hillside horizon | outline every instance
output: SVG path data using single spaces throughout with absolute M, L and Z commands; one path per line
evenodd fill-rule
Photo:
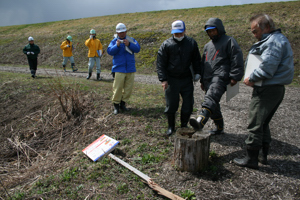
M 22 49 L 27 43 L 27 39 L 30 35 L 35 39 L 35 43 L 41 48 L 41 53 L 39 56 L 39 67 L 55 67 L 60 68 L 62 60 L 62 52 L 59 46 L 69 34 L 73 37 L 73 43 L 76 48 L 74 52 L 74 57 L 76 65 L 79 69 L 87 69 L 87 64 L 88 60 L 87 55 L 88 49 L 84 44 L 85 40 L 88 39 L 90 29 L 95 29 L 98 36 L 105 50 L 114 35 L 116 23 L 123 22 L 127 27 L 128 31 L 128 35 L 133 37 L 138 41 L 141 46 L 141 52 L 136 55 L 136 64 L 138 73 L 151 74 L 155 74 L 156 57 L 158 49 L 164 40 L 171 36 L 170 31 L 172 22 L 178 19 L 185 21 L 187 30 L 186 34 L 194 38 L 197 42 L 201 53 L 204 46 L 209 40 L 203 28 L 206 21 L 211 17 L 219 17 L 223 22 L 227 35 L 232 36 L 236 39 L 242 50 L 245 59 L 248 53 L 248 49 L 256 42 L 250 31 L 249 18 L 255 14 L 260 13 L 268 13 L 274 20 L 276 27 L 281 29 L 283 33 L 289 40 L 292 46 L 294 53 L 295 76 L 294 80 L 294 84 L 299 85 L 300 66 L 299 61 L 300 54 L 298 50 L 300 22 L 293 19 L 299 19 L 300 15 L 299 13 L 300 1 L 292 1 L 288 2 L 280 2 L 256 4 L 249 4 L 229 6 L 223 6 L 170 10 L 142 12 L 121 14 L 57 21 L 42 23 L 18 25 L 0 27 L 0 53 L 3 55 L 0 64 L 13 65 L 27 65 L 27 59 L 22 53 Z M 101 61 L 101 68 L 108 71 L 111 69 L 112 61 L 112 56 L 105 54 Z

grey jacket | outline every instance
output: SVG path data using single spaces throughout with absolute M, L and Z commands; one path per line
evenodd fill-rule
M 234 38 L 229 36 L 225 35 L 226 32 L 221 20 L 217 18 L 211 18 L 206 22 L 205 26 L 215 26 L 218 30 L 218 38 L 210 41 L 204 47 L 203 54 L 202 58 L 203 70 L 201 74 L 201 82 L 205 85 L 212 81 L 212 77 L 216 77 L 222 80 L 225 84 L 229 83 L 231 79 L 238 81 L 240 81 L 244 74 L 244 66 L 243 55 L 241 50 L 238 44 Z
M 294 73 L 293 54 L 291 46 L 287 38 L 282 34 L 280 28 L 268 34 L 263 34 L 262 40 L 254 44 L 251 48 L 249 53 L 255 54 L 260 56 L 263 60 L 258 69 L 255 69 L 253 73 L 250 76 L 249 80 L 252 82 L 256 82 L 262 80 L 262 86 L 271 85 L 286 85 L 292 83 Z

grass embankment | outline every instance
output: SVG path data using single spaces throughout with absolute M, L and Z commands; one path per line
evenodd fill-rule
M 22 49 L 27 42 L 28 36 L 33 36 L 36 42 L 41 48 L 42 52 L 39 58 L 39 64 L 48 67 L 60 67 L 62 60 L 62 52 L 59 46 L 69 34 L 73 37 L 74 43 L 77 48 L 74 53 L 75 61 L 78 67 L 85 69 L 88 61 L 87 56 L 88 49 L 84 44 L 85 40 L 89 38 L 89 29 L 95 29 L 99 38 L 106 49 L 115 32 L 115 27 L 117 23 L 122 22 L 126 24 L 128 29 L 128 34 L 136 39 L 141 44 L 141 52 L 136 55 L 138 72 L 147 74 L 155 73 L 155 63 L 157 52 L 162 42 L 170 36 L 170 31 L 171 23 L 178 19 L 185 21 L 187 29 L 187 35 L 192 36 L 198 43 L 201 52 L 203 47 L 209 40 L 203 29 L 205 22 L 211 17 L 217 17 L 223 20 L 227 34 L 234 37 L 241 46 L 245 59 L 249 49 L 255 40 L 250 31 L 249 24 L 249 18 L 255 14 L 260 13 L 266 13 L 273 17 L 277 27 L 282 29 L 283 34 L 287 36 L 292 46 L 294 52 L 295 74 L 294 84 L 299 85 L 300 66 L 299 62 L 300 54 L 297 48 L 300 44 L 299 41 L 300 23 L 299 21 L 300 15 L 299 11 L 300 1 L 295 1 L 291 2 L 283 2 L 230 6 L 198 8 L 148 12 L 140 13 L 123 14 L 89 18 L 34 24 L 0 27 L 0 52 L 2 56 L 0 64 L 21 65 L 27 65 L 26 57 L 22 53 Z M 105 54 L 101 61 L 102 69 L 111 70 L 111 56 Z

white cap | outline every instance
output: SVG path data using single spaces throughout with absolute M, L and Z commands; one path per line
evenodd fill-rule
M 172 29 L 171 34 L 177 33 L 181 33 L 185 31 L 185 23 L 183 21 L 179 20 L 175 21 L 172 23 Z
M 34 41 L 33 37 L 30 36 L 28 39 L 28 41 Z
M 119 33 L 127 31 L 126 26 L 122 23 L 118 23 L 120 24 L 117 24 L 116 28 L 116 32 Z

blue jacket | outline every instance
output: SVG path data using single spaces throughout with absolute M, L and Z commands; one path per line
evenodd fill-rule
M 133 53 L 131 55 L 130 53 L 126 51 L 124 42 L 123 44 L 122 42 L 119 47 L 118 47 L 116 43 L 118 38 L 114 38 L 110 43 L 107 49 L 107 53 L 112 56 L 113 56 L 113 63 L 112 72 L 130 73 L 135 72 L 136 72 L 135 64 L 135 60 L 134 53 L 138 53 L 140 50 L 140 46 L 137 41 L 133 38 L 131 38 L 134 42 L 135 43 L 130 43 L 129 48 Z M 127 36 L 125 37 L 130 37 L 128 36 Z
M 250 76 L 250 82 L 256 82 L 262 80 L 262 86 L 273 85 L 286 85 L 292 83 L 294 73 L 293 54 L 291 46 L 287 38 L 282 34 L 280 28 L 268 34 L 263 34 L 262 40 L 254 44 L 251 48 L 249 53 L 258 55 L 262 58 L 262 62 L 258 68 L 254 70 Z

